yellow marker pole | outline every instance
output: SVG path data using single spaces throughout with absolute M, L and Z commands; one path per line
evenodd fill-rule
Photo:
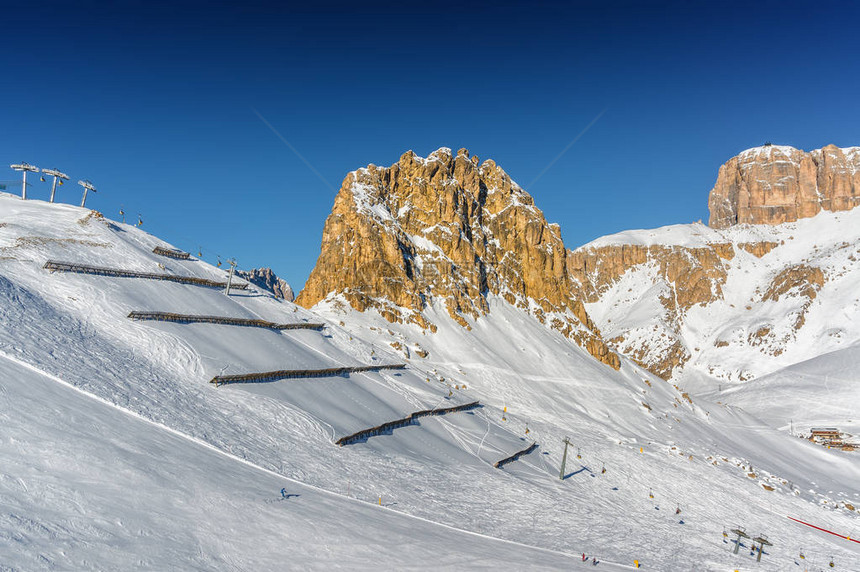
M 381 505 L 381 501 L 382 499 L 380 495 L 379 498 L 378 503 L 380 507 Z

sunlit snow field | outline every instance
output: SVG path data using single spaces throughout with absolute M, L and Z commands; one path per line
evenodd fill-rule
M 252 287 L 228 297 L 216 289 L 161 281 L 48 272 L 42 266 L 49 260 L 225 280 L 226 272 L 197 260 L 179 261 L 152 254 L 153 247 L 167 244 L 134 227 L 91 216 L 88 210 L 0 195 L 0 438 L 0 569 L 128 569 L 450 568 L 583 569 L 582 551 L 601 560 L 597 568 L 630 567 L 636 558 L 649 570 L 804 570 L 794 562 L 801 548 L 818 565 L 833 557 L 840 569 L 860 569 L 860 545 L 793 523 L 789 515 L 850 536 L 860 536 L 860 520 L 843 503 L 860 506 L 860 457 L 792 438 L 766 417 L 694 396 L 691 404 L 677 389 L 625 360 L 619 373 L 597 362 L 577 346 L 500 300 L 491 300 L 491 313 L 465 330 L 432 308 L 437 335 L 325 303 L 312 313 Z M 214 387 L 209 380 L 217 374 L 407 362 L 406 370 Z M 126 317 L 132 309 L 255 318 L 278 322 L 326 322 L 325 329 L 276 331 L 220 325 L 137 322 Z M 425 409 L 478 401 L 482 409 L 434 417 L 342 448 L 332 444 L 338 437 Z M 722 531 L 738 524 L 774 542 L 758 565 L 746 550 L 735 556 Z M 855 368 L 850 353 L 820 365 L 833 379 Z M 501 470 L 491 464 L 534 442 L 540 448 Z M 430 356 L 405 358 L 389 344 L 420 342 Z M 778 393 L 782 407 L 797 410 L 800 391 Z M 559 476 L 563 437 L 572 439 L 564 481 Z M 813 383 L 814 371 L 798 372 L 792 384 Z M 298 496 L 278 501 L 281 487 Z

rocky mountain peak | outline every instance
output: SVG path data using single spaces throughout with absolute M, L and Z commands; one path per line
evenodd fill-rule
M 294 294 L 292 289 L 288 283 L 279 277 L 269 268 L 256 268 L 249 271 L 237 269 L 235 272 L 237 276 L 259 287 L 272 293 L 275 297 L 289 301 L 294 301 Z
M 860 147 L 840 148 L 833 145 L 807 152 L 787 146 L 766 145 L 748 150 L 731 159 L 720 168 L 717 181 L 709 196 L 710 226 L 714 228 L 725 228 L 738 224 L 779 224 L 813 216 L 823 210 L 830 211 L 848 210 L 860 204 Z
M 431 330 L 437 329 L 428 317 L 430 306 L 437 305 L 464 328 L 490 311 L 490 302 L 495 296 L 534 315 L 538 320 L 574 339 L 598 359 L 617 369 L 620 360 L 601 340 L 577 295 L 577 285 L 568 272 L 568 252 L 563 243 L 558 226 L 549 224 L 528 193 L 520 187 L 492 160 L 481 161 L 464 148 L 456 152 L 444 147 L 423 158 L 410 151 L 389 167 L 370 165 L 347 174 L 324 228 L 320 258 L 296 302 L 308 308 L 331 296 L 341 296 L 356 310 L 376 309 L 390 321 L 414 323 Z

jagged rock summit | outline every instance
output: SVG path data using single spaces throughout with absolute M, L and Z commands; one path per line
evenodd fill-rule
M 710 227 L 721 229 L 738 224 L 779 224 L 813 216 L 822 211 L 840 211 L 849 210 L 860 204 L 860 147 L 839 148 L 833 145 L 807 152 L 787 146 L 766 145 L 747 150 L 727 162 L 720 168 L 717 181 L 709 197 Z
M 599 360 L 617 369 L 621 360 L 609 350 L 586 313 L 568 269 L 569 253 L 562 241 L 558 225 L 549 224 L 530 196 L 490 159 L 482 163 L 464 148 L 455 153 L 442 147 L 423 159 L 409 151 L 390 167 L 369 166 L 347 174 L 324 228 L 320 258 L 296 302 L 308 308 L 331 296 L 340 296 L 359 312 L 374 308 L 390 321 L 415 323 L 434 332 L 437 326 L 426 317 L 428 306 L 438 304 L 464 328 L 490 311 L 489 299 L 496 296 L 532 315 L 546 325 L 569 336 Z
M 284 280 L 279 277 L 269 268 L 256 268 L 249 271 L 236 270 L 236 275 L 241 278 L 272 293 L 276 297 L 290 302 L 294 300 L 294 294 L 290 285 Z

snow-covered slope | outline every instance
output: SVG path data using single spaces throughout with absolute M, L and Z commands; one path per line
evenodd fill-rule
M 4 430 L 0 450 L 3 461 L 0 484 L 0 526 L 4 569 L 153 569 L 289 569 L 422 568 L 431 560 L 437 569 L 489 568 L 502 559 L 519 568 L 559 569 L 570 562 L 569 556 L 465 533 L 301 484 L 255 466 L 198 440 L 192 440 L 79 392 L 63 382 L 9 359 L 0 358 L 2 386 L 0 417 Z M 285 501 L 274 492 L 286 487 L 289 496 Z
M 828 427 L 834 425 L 854 437 L 850 440 L 860 443 L 860 381 L 857 374 L 860 363 L 860 344 L 855 344 L 847 348 L 836 350 L 779 370 L 763 377 L 713 393 L 713 397 L 738 406 L 754 414 L 771 425 L 800 434 L 809 434 L 812 427 Z
M 786 436 L 740 410 L 694 399 L 625 360 L 619 372 L 599 363 L 571 341 L 501 301 L 467 331 L 435 307 L 436 335 L 403 323 L 390 325 L 374 312 L 359 313 L 331 304 L 315 314 L 253 288 L 226 296 L 219 290 L 163 281 L 49 272 L 42 267 L 48 259 L 223 280 L 227 273 L 196 260 L 178 261 L 151 253 L 161 241 L 133 227 L 108 221 L 86 210 L 0 195 L 0 414 L 7 429 L 0 436 L 0 561 L 11 568 L 219 568 L 480 568 L 507 564 L 519 569 L 575 567 L 582 551 L 629 567 L 636 558 L 651 570 L 742 570 L 755 564 L 749 555 L 732 555 L 721 530 L 738 523 L 775 541 L 759 570 L 785 570 L 801 546 L 820 560 L 833 555 L 841 565 L 860 569 L 855 543 L 818 533 L 784 518 L 788 514 L 846 534 L 857 528 L 857 516 L 844 503 L 860 505 L 858 458 Z M 214 375 L 406 361 L 405 370 L 216 387 L 208 382 Z M 260 318 L 274 322 L 326 322 L 324 330 L 269 330 L 221 325 L 131 321 L 126 315 L 134 310 Z M 436 417 L 343 448 L 333 445 L 335 438 L 424 409 L 465 403 L 479 399 L 484 408 Z M 500 470 L 491 463 L 529 445 L 536 438 L 539 449 Z M 481 534 L 545 549 L 496 542 L 403 516 L 399 512 Z M 564 435 L 573 441 L 563 481 L 558 479 Z M 429 351 L 428 358 L 404 357 L 390 343 Z M 284 484 L 299 497 L 273 503 Z
M 673 284 L 660 274 L 656 261 L 632 267 L 597 300 L 586 307 L 606 338 L 623 335 L 629 345 L 659 347 L 671 337 L 677 336 L 690 358 L 672 379 L 695 390 L 716 389 L 716 385 L 742 382 L 776 372 L 782 368 L 860 342 L 860 209 L 836 213 L 823 212 L 814 217 L 780 225 L 740 225 L 719 231 L 700 224 L 678 225 L 645 231 L 630 231 L 602 238 L 579 249 L 584 250 L 615 245 L 658 245 L 664 248 L 700 249 L 715 245 L 734 245 L 732 258 L 720 260 L 718 272 L 725 278 L 709 301 L 670 315 L 660 306 L 658 295 L 672 296 Z M 743 249 L 743 245 L 766 246 L 756 253 Z M 860 385 L 849 395 L 860 404 Z
M 540 480 L 535 485 L 553 487 L 557 496 L 531 513 L 538 529 L 541 522 L 550 525 L 535 536 L 537 542 L 564 542 L 555 535 L 555 526 L 567 532 L 575 525 L 574 535 L 627 563 L 636 558 L 659 570 L 711 570 L 744 569 L 754 563 L 726 555 L 721 530 L 737 523 L 779 539 L 780 546 L 771 548 L 775 571 L 791 568 L 801 547 L 809 557 L 812 545 L 826 540 L 785 519 L 785 515 L 805 514 L 807 519 L 830 519 L 828 527 L 858 528 L 857 514 L 844 508 L 844 501 L 856 507 L 860 466 L 856 455 L 823 449 L 800 439 L 791 438 L 738 408 L 698 398 L 689 400 L 669 384 L 625 361 L 619 374 L 583 355 L 575 345 L 500 299 L 491 301 L 490 315 L 472 322 L 469 332 L 446 318 L 444 307 L 434 308 L 428 316 L 441 325 L 437 334 L 428 334 L 416 326 L 389 323 L 373 312 L 356 313 L 346 303 L 326 302 L 314 308 L 327 318 L 343 320 L 354 336 L 363 336 L 377 344 L 420 345 L 439 375 L 465 381 L 489 403 L 506 410 L 507 423 L 525 429 L 545 446 L 547 478 L 558 469 L 565 435 L 572 439 L 566 480 L 555 485 Z M 860 566 L 856 548 L 845 540 L 831 547 L 842 551 L 843 563 Z M 812 556 L 821 564 L 825 553 L 816 548 Z M 836 509 L 819 513 L 815 505 Z M 758 569 L 768 569 L 767 556 Z

